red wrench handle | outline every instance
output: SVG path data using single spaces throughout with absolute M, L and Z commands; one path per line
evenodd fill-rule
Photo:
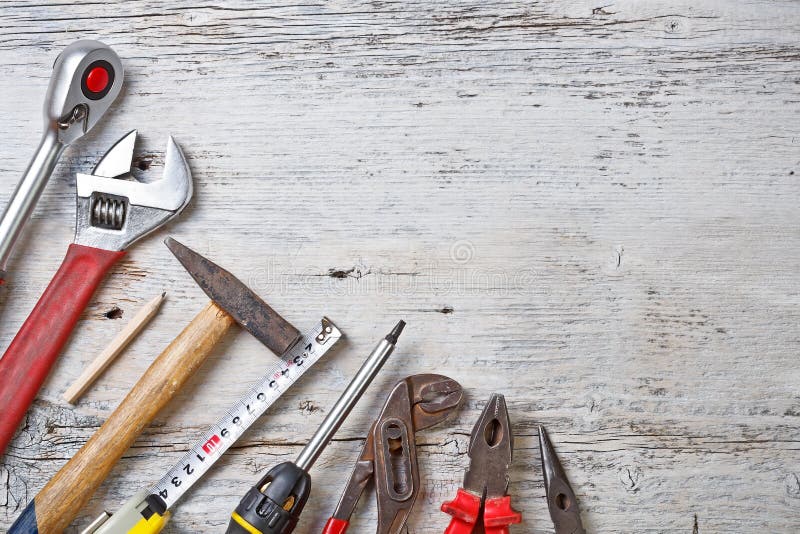
M 124 255 L 126 251 L 110 251 L 76 244 L 72 244 L 68 249 L 66 256 L 54 277 L 0 360 L 0 457 L 4 453 L 16 430 L 75 326 L 92 295 L 111 266 Z

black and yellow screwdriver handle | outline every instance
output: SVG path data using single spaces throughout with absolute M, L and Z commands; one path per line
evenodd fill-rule
M 406 324 L 402 319 L 375 347 L 325 418 L 311 439 L 294 462 L 285 462 L 271 469 L 257 484 L 250 489 L 233 512 L 226 534 L 288 534 L 292 532 L 307 501 L 311 490 L 311 480 L 307 471 L 311 467 L 393 351 L 399 336 Z
M 285 462 L 274 467 L 254 486 L 244 496 L 232 514 L 226 534 L 287 534 L 293 531 L 310 494 L 311 482 L 309 474 L 292 462 Z

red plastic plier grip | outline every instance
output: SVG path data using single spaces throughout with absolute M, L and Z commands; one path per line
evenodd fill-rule
M 326 523 L 323 529 L 322 534 L 344 534 L 347 530 L 349 526 L 349 521 L 344 520 L 331 517 Z
M 472 534 L 481 510 L 481 498 L 465 490 L 460 488 L 455 499 L 442 504 L 441 510 L 453 517 L 444 534 Z M 484 504 L 483 522 L 485 534 L 509 534 L 509 525 L 521 523 L 521 514 L 515 511 L 511 506 L 510 496 L 499 497 L 487 499 Z

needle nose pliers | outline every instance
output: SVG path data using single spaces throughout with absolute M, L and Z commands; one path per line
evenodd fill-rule
M 554 525 L 556 534 L 585 534 L 585 530 L 582 525 L 577 499 L 571 487 L 561 464 L 543 426 L 539 425 L 539 442 L 542 461 L 543 474 L 549 512 Z
M 484 409 L 471 434 L 468 454 L 470 459 L 470 465 L 466 472 L 463 487 L 459 489 L 455 499 L 441 505 L 442 511 L 452 516 L 451 522 L 443 534 L 468 534 L 483 532 L 487 534 L 509 534 L 509 525 L 521 522 L 521 515 L 511 507 L 510 498 L 507 494 L 509 480 L 508 473 L 511 464 L 513 449 L 513 437 L 504 397 L 499 394 L 493 394 Z M 576 497 L 570 485 L 569 481 L 544 428 L 539 425 L 539 444 L 542 462 L 542 470 L 549 512 L 557 534 L 585 534 Z

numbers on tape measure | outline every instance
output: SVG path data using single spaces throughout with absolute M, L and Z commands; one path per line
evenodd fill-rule
M 257 384 L 216 424 L 205 434 L 200 442 L 194 445 L 178 463 L 166 473 L 158 483 L 150 489 L 150 494 L 156 494 L 164 500 L 164 506 L 169 509 L 214 463 L 267 409 L 281 394 L 288 387 L 335 344 L 341 335 L 327 320 L 323 318 L 322 325 L 305 333 L 305 343 L 296 345 L 290 354 L 285 355 L 284 361 Z M 332 337 L 335 343 L 329 343 Z
M 214 433 L 202 446 L 202 450 L 207 454 L 211 454 L 218 448 L 221 443 L 221 438 Z

